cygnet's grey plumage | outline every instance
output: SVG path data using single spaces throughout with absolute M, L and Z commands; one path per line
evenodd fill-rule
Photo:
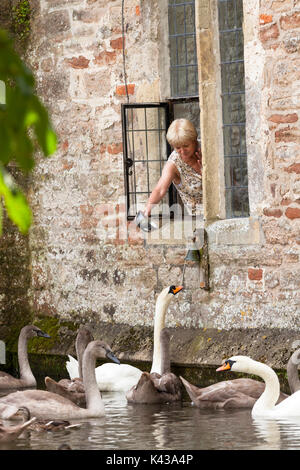
M 161 331 L 160 335 L 162 358 L 161 368 L 162 374 L 159 374 L 155 372 L 150 373 L 146 372 L 143 373 L 138 383 L 127 392 L 126 397 L 129 403 L 153 404 L 160 403 L 173 403 L 181 400 L 182 394 L 182 386 L 178 377 L 170 371 L 170 336 L 168 331 L 165 328 Z
M 16 378 L 5 372 L 0 372 L 0 390 L 6 390 L 19 388 L 32 387 L 36 387 L 37 383 L 30 366 L 28 358 L 27 344 L 29 339 L 36 337 L 51 338 L 48 334 L 43 332 L 42 330 L 34 325 L 27 325 L 21 329 L 18 341 L 18 360 L 20 372 L 20 379 Z
M 287 366 L 287 374 L 289 386 L 292 394 L 299 390 L 300 390 L 300 382 L 298 372 L 298 368 L 300 361 L 300 349 L 297 349 L 292 355 L 289 360 Z
M 82 377 L 82 360 L 85 348 L 94 339 L 92 334 L 89 329 L 85 326 L 81 326 L 78 331 L 76 339 L 75 345 L 78 361 L 79 377 L 72 379 L 62 379 L 57 382 L 53 379 L 49 377 L 45 377 L 45 383 L 47 390 L 51 392 L 56 393 L 72 401 L 76 404 L 81 407 L 85 407 L 86 405 L 85 391 L 84 389 Z
M 116 362 L 119 362 L 107 344 L 99 340 L 90 342 L 85 351 L 83 357 L 83 380 L 86 396 L 86 409 L 79 407 L 71 401 L 57 394 L 43 390 L 29 390 L 19 391 L 0 398 L 0 411 L 3 405 L 15 406 L 19 407 L 25 405 L 29 409 L 31 414 L 39 419 L 81 419 L 97 417 L 102 417 L 105 413 L 104 405 L 97 384 L 95 374 L 95 364 L 97 358 L 108 358 Z

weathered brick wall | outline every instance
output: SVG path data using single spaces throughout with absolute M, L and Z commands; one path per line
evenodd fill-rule
M 34 70 L 37 81 L 37 91 L 49 109 L 59 138 L 59 148 L 54 157 L 40 160 L 31 181 L 30 199 L 35 219 L 30 235 L 31 271 L 30 299 L 32 312 L 40 317 L 55 316 L 62 320 L 115 323 L 137 326 L 152 326 L 156 292 L 166 285 L 181 283 L 186 246 L 146 245 L 139 233 L 126 225 L 123 215 L 124 204 L 123 157 L 120 105 L 127 101 L 124 83 L 121 1 L 83 0 L 34 0 L 31 39 L 26 58 Z M 214 223 L 208 220 L 211 291 L 200 290 L 196 266 L 187 266 L 185 273 L 186 289 L 170 306 L 166 324 L 172 327 L 227 330 L 231 328 L 280 328 L 298 331 L 299 325 L 299 135 L 299 3 L 285 0 L 262 2 L 256 25 L 259 30 L 259 48 L 264 80 L 259 111 L 264 134 L 261 154 L 255 156 L 259 162 L 262 197 L 255 207 L 253 227 L 260 233 L 259 239 L 240 242 L 230 232 L 230 227 L 221 221 Z M 125 1 L 125 49 L 129 101 L 160 101 L 164 78 L 161 74 L 160 17 L 161 1 Z M 112 208 L 120 225 L 111 227 L 109 217 Z M 249 181 L 250 197 L 255 197 L 255 181 Z M 257 58 L 254 54 L 248 66 L 255 67 Z M 118 231 L 128 231 L 128 237 L 117 236 Z M 242 236 L 245 225 L 234 233 Z M 204 341 L 207 346 L 212 344 L 211 336 Z

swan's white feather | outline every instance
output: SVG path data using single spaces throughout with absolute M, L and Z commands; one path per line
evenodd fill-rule
M 135 367 L 128 364 L 123 364 L 105 363 L 95 369 L 97 383 L 100 391 L 119 391 L 126 392 L 137 383 L 140 378 L 142 371 Z M 67 370 L 71 379 L 79 376 L 78 365 L 78 361 L 70 355 L 69 360 L 66 365 Z

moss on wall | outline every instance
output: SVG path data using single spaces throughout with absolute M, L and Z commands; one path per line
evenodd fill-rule
M 30 35 L 30 25 L 31 9 L 29 0 L 19 0 L 16 5 L 12 7 L 12 15 L 13 29 L 17 39 L 24 45 L 26 44 L 28 39 Z
M 33 338 L 28 346 L 28 351 L 32 353 L 39 354 L 46 354 L 61 344 L 65 346 L 70 344 L 75 343 L 75 338 L 79 325 L 75 323 L 70 322 L 62 321 L 57 318 L 49 317 L 42 317 L 34 320 L 34 324 L 40 328 L 44 332 L 50 335 L 50 339 Z

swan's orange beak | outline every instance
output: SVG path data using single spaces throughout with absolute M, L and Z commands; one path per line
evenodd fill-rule
M 176 286 L 176 287 L 173 291 L 174 294 L 176 294 L 181 290 L 183 289 L 183 286 Z
M 230 370 L 231 368 L 230 363 L 226 362 L 223 365 L 216 369 L 216 371 L 221 371 Z

